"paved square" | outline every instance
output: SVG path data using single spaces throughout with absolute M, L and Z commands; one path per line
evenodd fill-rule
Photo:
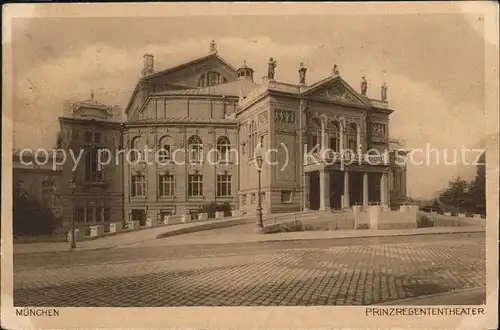
M 296 242 L 288 248 L 259 247 L 256 251 L 241 249 L 229 249 L 221 253 L 203 255 L 201 250 L 184 256 L 178 251 L 162 257 L 157 250 L 154 257 L 120 258 L 72 265 L 60 264 L 54 267 L 16 267 L 15 278 L 15 306 L 125 306 L 227 306 L 354 305 L 365 305 L 460 289 L 485 287 L 485 244 L 484 234 L 465 239 L 459 235 L 443 236 L 442 240 L 425 241 L 424 237 L 408 242 L 359 245 L 309 247 L 308 242 Z M 200 247 L 187 247 L 192 250 Z M 124 253 L 128 249 L 119 249 Z M 103 255 L 109 252 L 102 250 Z

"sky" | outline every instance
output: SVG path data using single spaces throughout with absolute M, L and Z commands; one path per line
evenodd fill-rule
M 143 53 L 153 53 L 155 70 L 161 70 L 207 54 L 210 40 L 216 41 L 220 55 L 237 68 L 245 61 L 254 69 L 257 82 L 267 73 L 268 57 L 277 58 L 276 81 L 298 83 L 298 64 L 303 61 L 307 69 L 307 83 L 311 84 L 329 75 L 334 64 L 339 66 L 341 76 L 358 91 L 362 75 L 368 79 L 368 97 L 380 98 L 380 85 L 385 81 L 388 86 L 389 107 L 395 111 L 390 118 L 390 136 L 404 140 L 408 149 L 423 148 L 428 145 L 441 151 L 477 146 L 485 138 L 485 79 L 483 18 L 479 15 L 454 14 L 398 15 L 286 16 L 216 16 L 89 18 L 17 18 L 12 21 L 12 33 L 14 104 L 14 148 L 53 148 L 64 102 L 87 100 L 93 92 L 97 101 L 124 108 L 140 75 Z M 434 161 L 429 165 L 408 165 L 408 190 L 412 197 L 429 197 L 446 186 L 448 181 L 459 174 L 471 180 L 476 170 L 471 167 L 438 164 Z

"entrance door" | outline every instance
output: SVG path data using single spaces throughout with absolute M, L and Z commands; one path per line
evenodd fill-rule
M 139 220 L 140 222 L 140 226 L 145 226 L 146 224 L 146 214 L 145 210 L 139 209 L 133 209 L 132 212 L 132 220 Z
M 342 205 L 341 199 L 342 201 L 343 185 L 343 172 L 339 171 L 331 171 L 330 174 L 330 204 L 331 208 L 336 209 L 341 209 Z
M 309 173 L 309 206 L 310 210 L 319 210 L 320 206 L 320 182 L 319 171 L 314 171 Z

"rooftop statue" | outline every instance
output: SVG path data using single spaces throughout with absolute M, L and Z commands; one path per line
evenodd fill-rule
M 274 80 L 275 73 L 275 69 L 277 66 L 277 61 L 270 57 L 268 67 L 268 79 L 273 80 Z

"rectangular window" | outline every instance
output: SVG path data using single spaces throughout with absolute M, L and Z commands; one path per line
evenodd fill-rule
M 165 220 L 167 216 L 173 215 L 173 211 L 171 210 L 166 210 L 162 209 L 161 211 L 160 209 L 160 219 Z
M 104 181 L 103 168 L 99 169 L 98 164 L 98 149 L 92 149 L 87 152 L 86 156 L 85 171 L 85 178 L 86 182 L 96 183 Z
M 93 138 L 93 133 L 89 131 L 86 131 L 84 134 L 84 142 L 89 143 L 91 143 Z
M 175 179 L 173 175 L 160 175 L 159 178 L 159 196 L 164 197 L 170 196 L 174 196 L 175 192 L 174 193 L 175 187 Z
M 290 191 L 282 191 L 281 194 L 281 202 L 284 203 L 291 203 L 292 201 L 292 192 Z
M 253 204 L 255 203 L 255 199 L 256 195 L 257 194 L 253 193 L 251 195 L 251 202 L 250 200 L 251 204 Z
M 102 222 L 103 220 L 103 208 L 101 207 L 96 207 L 95 210 L 95 221 L 98 222 Z
M 94 143 L 100 143 L 101 141 L 101 133 L 97 132 L 95 132 L 94 135 Z
M 75 211 L 75 221 L 78 223 L 85 223 L 85 219 L 84 217 L 85 213 L 84 208 L 77 208 Z
M 111 220 L 111 213 L 109 208 L 106 208 L 104 211 L 104 221 L 106 222 L 110 222 Z
M 136 174 L 138 175 L 133 175 L 131 178 L 131 197 L 141 197 L 145 196 L 146 184 L 145 176 L 141 174 Z
M 217 195 L 218 197 L 231 196 L 231 175 L 218 175 L 217 178 Z
M 199 196 L 203 196 L 203 176 L 201 175 L 189 175 L 188 178 L 188 196 L 193 197 Z

